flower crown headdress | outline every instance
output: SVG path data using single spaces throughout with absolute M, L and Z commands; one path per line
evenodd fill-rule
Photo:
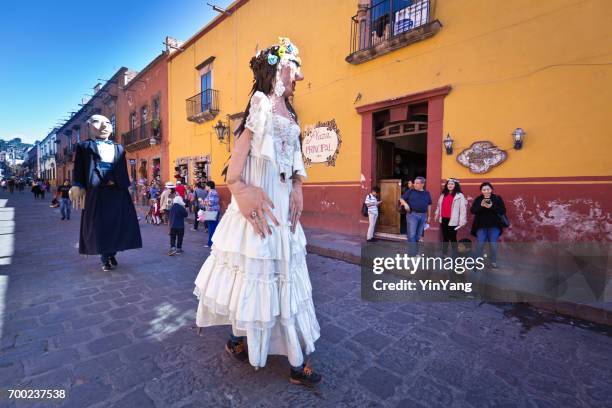
M 279 66 L 285 64 L 290 61 L 297 63 L 297 65 L 301 65 L 301 59 L 299 56 L 299 50 L 297 46 L 291 42 L 289 38 L 285 37 L 279 37 L 279 44 L 268 48 L 270 51 L 267 58 L 268 65 L 276 65 L 280 62 Z M 259 50 L 256 54 L 256 58 L 263 52 Z

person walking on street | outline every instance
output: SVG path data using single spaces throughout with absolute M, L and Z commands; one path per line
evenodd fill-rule
M 369 225 L 366 238 L 366 241 L 369 242 L 375 241 L 374 237 L 374 233 L 379 211 L 378 207 L 379 207 L 382 202 L 378 198 L 380 194 L 380 187 L 376 186 L 372 188 L 371 193 L 367 195 L 364 202 L 367 207 L 368 211 Z
M 185 200 L 186 193 L 186 189 L 185 187 L 180 180 L 176 182 L 176 193 L 181 196 L 182 199 Z
M 31 191 L 34 195 L 34 199 L 37 200 L 39 198 L 40 192 L 40 188 L 36 180 L 32 182 Z
M 478 242 L 477 251 L 478 256 L 482 256 L 484 248 L 486 242 L 489 242 L 490 250 L 490 266 L 497 269 L 497 242 L 504 229 L 508 226 L 504 201 L 500 196 L 493 194 L 493 188 L 492 184 L 488 182 L 484 182 L 480 186 L 481 195 L 476 198 L 471 207 L 471 213 L 475 215 L 471 231 L 472 235 L 476 237 Z
M 155 183 L 153 183 L 149 191 L 150 199 L 157 199 L 159 194 L 159 189 L 157 184 Z
M 451 252 L 453 257 L 457 256 L 457 231 L 467 223 L 467 200 L 461 190 L 459 180 L 453 178 L 449 178 L 444 185 L 443 190 L 438 200 L 434 218 L 441 224 L 442 238 L 442 254 L 446 257 L 449 243 L 451 247 Z
M 168 255 L 172 256 L 176 254 L 183 254 L 182 246 L 185 226 L 184 221 L 188 214 L 185 208 L 185 204 L 181 196 L 177 194 L 173 200 L 173 204 L 169 212 L 170 244 L 171 247 Z
M 414 189 L 407 189 L 399 200 L 406 210 L 407 226 L 408 252 L 409 256 L 414 257 L 418 255 L 418 243 L 424 232 L 425 224 L 429 223 L 432 201 L 430 193 L 424 189 L 425 183 L 425 178 L 421 177 L 416 177 L 414 181 Z
M 44 182 L 45 181 L 40 180 L 38 181 L 39 191 L 40 191 L 39 194 L 42 200 L 44 200 L 45 196 L 46 186 Z
M 203 187 L 202 183 L 198 182 L 195 189 L 194 194 L 194 222 L 192 230 L 197 231 L 199 225 L 198 214 L 198 210 L 205 210 L 204 201 L 207 197 L 208 193 Z
M 170 208 L 172 207 L 175 194 L 175 186 L 172 182 L 168 182 L 165 184 L 165 188 L 160 197 L 160 204 L 162 215 L 162 220 L 164 223 L 168 223 L 168 219 Z
M 71 202 L 69 196 L 69 192 L 72 186 L 70 184 L 68 180 L 65 180 L 63 184 L 58 189 L 58 193 L 60 205 L 61 220 L 70 220 L 71 210 Z
M 212 238 L 214 234 L 216 227 L 218 223 L 220 210 L 219 197 L 218 193 L 215 188 L 215 183 L 211 180 L 206 182 L 207 199 L 205 199 L 204 204 L 206 209 L 205 211 L 210 214 L 216 212 L 214 219 L 206 220 L 206 224 L 208 229 L 208 241 L 206 247 L 212 247 Z

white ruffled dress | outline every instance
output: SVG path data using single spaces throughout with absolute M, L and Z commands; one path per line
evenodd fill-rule
M 299 222 L 293 234 L 290 229 L 290 216 L 289 199 L 292 187 L 290 176 L 295 172 L 306 178 L 299 142 L 300 127 L 288 118 L 272 113 L 272 103 L 263 92 L 253 94 L 245 126 L 253 132 L 250 152 L 243 171 L 243 179 L 247 184 L 261 187 L 273 201 L 275 207 L 272 211 L 281 225 L 277 226 L 267 219 L 273 234 L 263 239 L 256 234 L 252 226 L 240 212 L 233 197 L 212 238 L 212 248 L 196 279 L 194 292 L 199 301 L 195 323 L 200 327 L 231 324 L 235 336 L 246 336 L 250 365 L 264 368 L 268 354 L 286 355 L 292 366 L 299 366 L 304 362 L 303 349 L 307 355 L 315 350 L 314 342 L 320 337 L 320 328 L 315 314 L 310 280 L 306 263 L 306 238 Z M 281 178 L 281 173 L 285 174 L 285 183 Z

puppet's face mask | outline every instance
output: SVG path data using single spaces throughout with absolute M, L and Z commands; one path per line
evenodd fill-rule
M 293 61 L 289 61 L 283 65 L 280 69 L 280 73 L 279 78 L 281 80 L 284 87 L 284 91 L 283 96 L 287 97 L 295 95 L 294 94 L 297 81 L 302 81 L 304 77 L 299 66 Z
M 89 123 L 92 135 L 96 138 L 107 140 L 113 132 L 113 127 L 109 119 L 102 115 L 94 115 L 89 119 Z

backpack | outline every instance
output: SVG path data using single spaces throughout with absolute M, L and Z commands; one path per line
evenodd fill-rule
M 368 206 L 366 204 L 364 199 L 364 202 L 362 204 L 362 208 L 361 210 L 362 216 L 367 217 L 369 216 Z M 369 197 L 369 194 L 368 195 Z M 367 200 L 367 197 L 366 198 Z

